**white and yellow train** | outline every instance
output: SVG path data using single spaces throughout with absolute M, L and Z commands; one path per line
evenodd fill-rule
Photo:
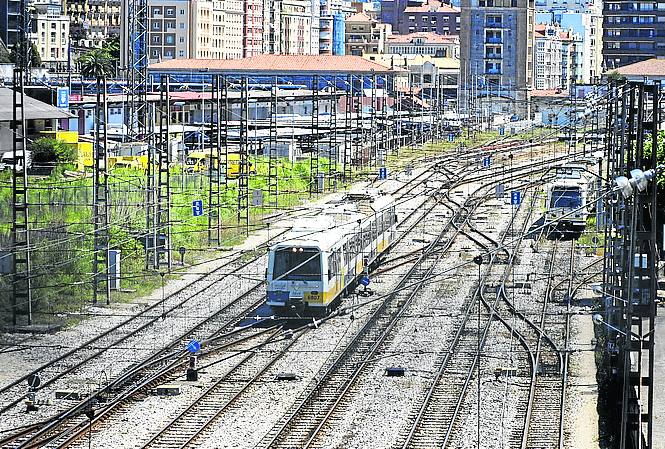
M 280 315 L 319 316 L 326 314 L 338 304 L 342 296 L 354 288 L 361 277 L 376 266 L 395 238 L 397 220 L 393 198 L 376 190 L 366 189 L 345 194 L 325 204 L 320 214 L 313 218 L 303 220 L 285 235 L 283 241 L 270 247 L 267 274 L 267 303 Z

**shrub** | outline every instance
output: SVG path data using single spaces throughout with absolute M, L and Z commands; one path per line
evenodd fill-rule
M 36 140 L 28 146 L 28 150 L 32 152 L 33 163 L 67 163 L 74 162 L 77 157 L 77 153 L 76 149 L 60 141 L 50 138 L 44 137 Z

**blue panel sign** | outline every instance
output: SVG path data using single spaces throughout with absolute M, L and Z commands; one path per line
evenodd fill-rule
M 511 191 L 511 205 L 519 205 L 521 202 L 521 195 L 520 191 Z
M 69 88 L 67 87 L 58 87 L 57 90 L 57 107 L 65 109 L 69 108 Z
M 360 279 L 359 283 L 364 286 L 368 286 L 370 284 L 370 280 L 368 276 L 364 276 Z
M 384 180 L 387 179 L 387 168 L 383 167 L 379 168 L 378 176 L 380 180 Z
M 187 349 L 190 353 L 194 353 L 198 352 L 201 348 L 201 346 L 200 342 L 195 339 L 190 341 L 187 345 Z
M 449 133 L 448 136 L 448 142 L 454 142 L 455 140 L 455 135 L 453 133 Z
M 483 167 L 487 168 L 490 167 L 491 161 L 491 160 L 490 156 L 487 156 L 483 158 Z
M 504 136 L 505 132 L 505 128 L 504 127 L 500 127 L 499 130 L 499 134 L 500 136 Z
M 203 201 L 201 200 L 196 200 L 192 201 L 192 214 L 194 217 L 198 217 L 203 215 Z

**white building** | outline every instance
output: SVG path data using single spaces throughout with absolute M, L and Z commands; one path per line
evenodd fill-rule
M 602 74 L 603 23 L 602 4 L 599 0 L 589 0 L 585 1 L 577 0 L 570 1 L 550 0 L 536 0 L 536 23 L 558 24 L 562 28 L 566 30 L 572 29 L 575 34 L 579 35 L 579 41 L 576 49 L 581 55 L 571 73 L 577 82 L 586 84 L 591 83 Z
M 459 59 L 460 45 L 459 36 L 453 35 L 441 35 L 434 32 L 419 32 L 403 35 L 394 35 L 388 36 L 386 44 L 386 53 L 395 54 L 410 54 L 429 55 L 437 57 L 447 57 Z
M 33 11 L 32 9 L 31 20 L 32 29 L 30 35 L 32 41 L 36 46 L 42 61 L 43 66 L 51 71 L 63 73 L 68 71 L 68 66 L 70 39 L 70 18 L 62 13 L 62 7 L 60 3 L 54 0 L 41 0 L 32 3 Z

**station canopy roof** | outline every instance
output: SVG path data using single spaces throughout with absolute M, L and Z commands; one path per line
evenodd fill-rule
M 368 74 L 372 73 L 381 74 L 391 73 L 395 70 L 388 67 L 358 56 L 310 55 L 273 55 L 265 54 L 239 59 L 175 59 L 164 61 L 150 65 L 148 70 L 158 72 L 202 72 L 257 75 L 306 74 Z
M 24 94 L 24 111 L 26 120 L 33 120 L 64 119 L 74 117 L 67 110 L 58 108 L 28 96 Z M 13 120 L 13 90 L 8 88 L 0 87 L 0 122 L 7 122 Z

